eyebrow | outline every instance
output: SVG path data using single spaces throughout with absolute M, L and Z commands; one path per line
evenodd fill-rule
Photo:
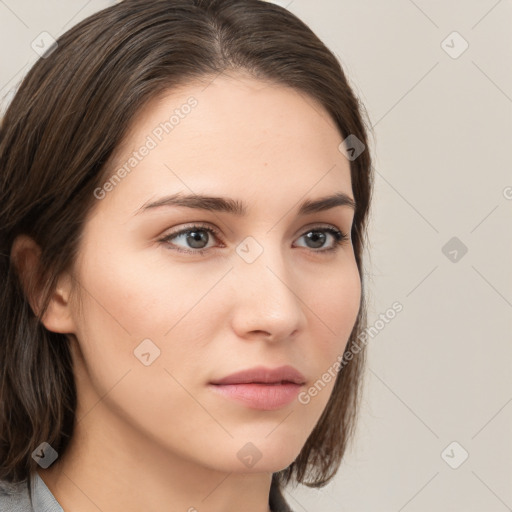
M 208 211 L 223 212 L 229 213 L 238 216 L 246 216 L 248 211 L 247 207 L 240 201 L 230 198 L 197 194 L 185 195 L 179 193 L 160 198 L 151 202 L 147 202 L 135 212 L 135 215 L 151 210 L 162 207 L 170 207 L 174 206 L 183 207 Z M 356 211 L 356 204 L 353 198 L 342 192 L 312 200 L 308 199 L 299 204 L 298 215 L 301 216 L 313 213 L 325 211 L 340 206 L 346 206 Z

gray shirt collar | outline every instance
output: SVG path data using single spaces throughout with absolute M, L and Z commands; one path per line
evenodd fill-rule
M 64 512 L 64 511 L 43 480 L 36 471 L 31 477 L 30 481 L 32 505 L 34 512 Z

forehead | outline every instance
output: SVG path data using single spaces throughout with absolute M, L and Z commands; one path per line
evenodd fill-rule
M 349 162 L 338 148 L 342 138 L 336 125 L 324 108 L 313 98 L 292 88 L 239 75 L 222 75 L 167 91 L 147 104 L 136 116 L 127 135 L 115 154 L 110 167 L 112 173 L 124 168 L 122 180 L 108 195 L 112 198 L 122 193 L 123 199 L 131 203 L 142 203 L 161 192 L 216 193 L 238 197 L 242 194 L 253 196 L 275 196 L 281 194 L 298 199 L 302 196 L 323 195 L 335 189 L 352 195 Z

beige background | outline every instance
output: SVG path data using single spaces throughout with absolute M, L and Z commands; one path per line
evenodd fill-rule
M 352 83 L 366 105 L 374 128 L 375 196 L 371 225 L 371 259 L 367 259 L 366 282 L 371 294 L 369 317 L 370 326 L 398 300 L 404 309 L 371 339 L 362 415 L 357 438 L 334 481 L 322 490 L 290 489 L 286 498 L 297 512 L 403 512 L 500 512 L 512 509 L 512 235 L 512 54 L 512 1 L 391 0 L 387 1 L 275 0 L 303 19 L 339 57 Z M 44 30 L 56 37 L 88 15 L 110 4 L 106 1 L 0 0 L 0 94 L 6 103 L 21 78 L 38 57 L 30 43 Z M 442 248 L 455 236 L 454 245 Z M 460 465 L 466 451 L 469 457 Z M 462 243 L 468 251 L 462 255 Z

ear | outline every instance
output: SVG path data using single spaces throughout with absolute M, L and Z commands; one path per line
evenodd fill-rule
M 11 260 L 16 270 L 28 301 L 34 313 L 38 315 L 42 308 L 43 299 L 42 295 L 43 285 L 39 268 L 41 249 L 33 239 L 26 235 L 20 235 L 14 240 L 11 251 Z M 59 333 L 75 333 L 75 327 L 70 304 L 70 299 L 72 287 L 72 281 L 70 275 L 66 274 L 59 278 L 56 288 L 52 293 L 48 307 L 41 320 L 47 330 Z

